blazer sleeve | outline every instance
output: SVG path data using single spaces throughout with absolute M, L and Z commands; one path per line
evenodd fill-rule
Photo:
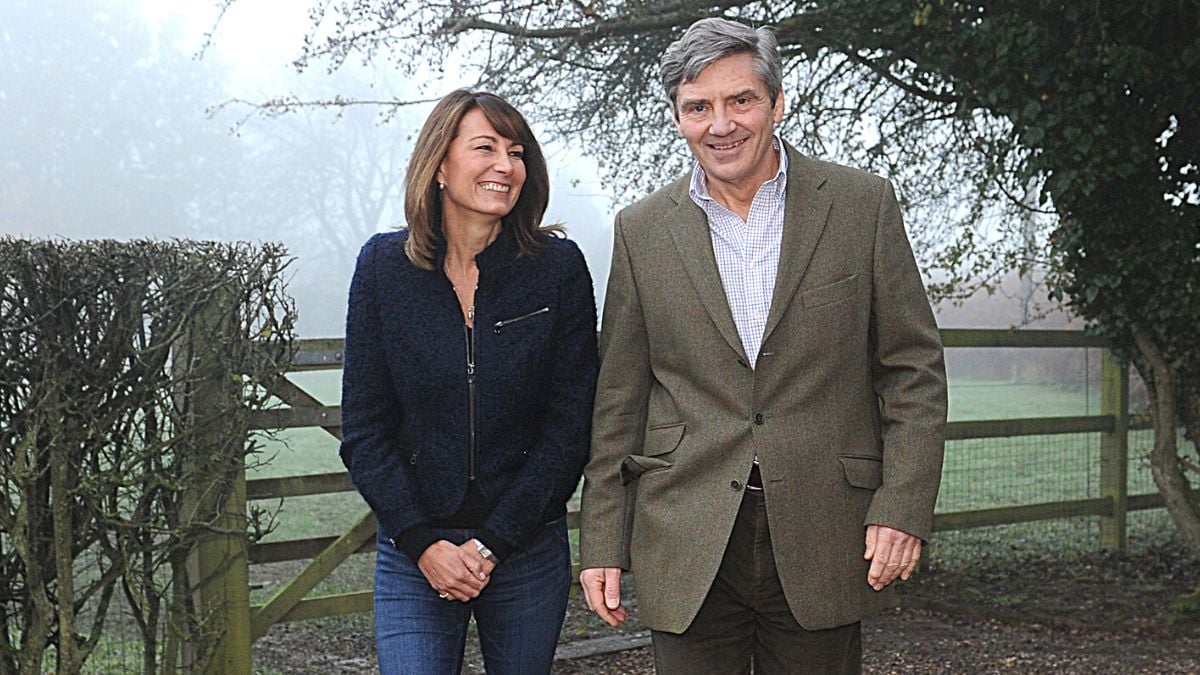
M 491 512 L 478 533 L 478 537 L 503 561 L 510 553 L 524 548 L 543 527 L 545 514 L 556 503 L 565 503 L 574 492 L 589 454 L 591 418 L 598 364 L 595 299 L 591 278 L 582 254 L 576 245 L 568 240 L 565 247 L 569 252 L 568 269 L 560 289 L 560 312 L 554 328 L 553 351 L 546 357 L 551 365 L 550 390 L 538 440 L 528 451 L 526 461 L 511 486 Z
M 870 334 L 873 351 L 873 387 L 878 398 L 883 452 L 883 483 L 874 495 L 865 523 L 889 526 L 928 540 L 941 474 L 947 404 L 945 368 L 939 332 L 902 222 L 900 209 L 891 183 L 886 181 L 879 204 L 875 239 Z
M 402 409 L 386 355 L 376 284 L 376 257 L 381 246 L 378 234 L 366 243 L 360 253 L 350 287 L 345 338 L 342 395 L 342 437 L 340 455 L 352 483 L 375 513 L 385 533 L 396 537 L 403 531 L 427 522 L 418 501 L 418 493 L 408 460 L 401 447 Z
M 652 380 L 648 335 L 621 215 L 617 215 L 614 227 L 614 243 L 600 341 L 601 363 L 593 421 L 592 456 L 584 472 L 584 485 L 581 504 L 580 561 L 583 568 L 610 567 L 629 568 L 631 524 L 635 493 L 624 486 L 620 469 L 625 457 L 639 453 L 644 443 L 645 423 Z

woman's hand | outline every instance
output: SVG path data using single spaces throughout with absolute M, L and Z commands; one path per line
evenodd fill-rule
M 439 593 L 448 593 L 450 599 L 466 602 L 478 596 L 489 580 L 489 575 L 493 566 L 490 562 L 483 560 L 470 540 L 461 546 L 457 546 L 446 540 L 439 540 L 427 548 L 418 561 L 418 566 L 433 588 Z

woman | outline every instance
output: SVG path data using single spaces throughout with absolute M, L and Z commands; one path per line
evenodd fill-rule
M 350 290 L 344 366 L 341 455 L 354 485 L 372 508 L 380 523 L 375 584 L 376 643 L 381 673 L 459 673 L 469 618 L 474 615 L 488 673 L 548 673 L 563 620 L 571 574 L 564 510 L 588 458 L 591 413 L 597 370 L 596 313 L 590 276 L 579 249 L 554 226 L 540 225 L 548 200 L 549 181 L 542 152 L 525 120 L 510 104 L 492 94 L 458 90 L 440 100 L 419 134 L 406 176 L 406 230 L 373 236 L 361 251 Z

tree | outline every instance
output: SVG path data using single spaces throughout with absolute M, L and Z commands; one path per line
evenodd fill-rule
M 1152 473 L 1186 544 L 1200 558 L 1200 507 L 1190 495 L 1189 471 L 1200 473 L 1200 466 L 1175 440 L 1179 423 L 1194 447 L 1200 437 L 1200 207 L 1200 85 L 1200 1 L 1154 0 L 1138 3 L 1044 1 L 879 3 L 869 0 L 712 0 L 703 4 L 670 0 L 453 0 L 402 4 L 376 1 L 320 5 L 298 66 L 326 60 L 335 68 L 352 57 L 390 61 L 405 74 L 438 67 L 453 53 L 479 72 L 479 84 L 508 96 L 555 131 L 587 148 L 614 185 L 639 194 L 680 173 L 687 154 L 668 126 L 656 69 L 663 48 L 695 19 L 714 15 L 775 27 L 784 57 L 790 112 L 784 123 L 787 135 L 808 151 L 894 176 L 918 227 L 913 233 L 928 270 L 943 275 L 930 289 L 941 295 L 972 292 L 1007 271 L 1031 266 L 1030 244 L 1051 267 L 1050 290 L 1088 320 L 1091 329 L 1110 338 L 1149 384 L 1155 428 Z M 1046 224 L 1038 237 L 1026 224 L 1030 198 Z

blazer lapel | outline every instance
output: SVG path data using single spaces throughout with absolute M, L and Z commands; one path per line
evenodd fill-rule
M 701 208 L 694 203 L 688 194 L 690 173 L 677 183 L 670 197 L 676 202 L 675 212 L 669 217 L 674 226 L 669 228 L 675 242 L 683 266 L 701 301 L 719 332 L 740 357 L 746 359 L 744 349 L 730 310 L 716 262 L 706 216 Z
M 811 260 L 826 224 L 832 200 L 830 193 L 821 189 L 828 177 L 822 165 L 802 155 L 785 143 L 789 161 L 787 190 L 785 200 L 785 219 L 777 275 L 770 309 L 763 337 L 763 344 L 778 324 L 794 296 Z

